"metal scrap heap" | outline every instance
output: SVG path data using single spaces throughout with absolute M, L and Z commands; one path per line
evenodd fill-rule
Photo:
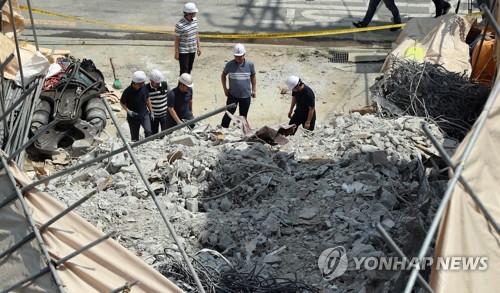
M 421 62 L 398 58 L 391 55 L 391 67 L 375 86 L 377 89 L 375 95 L 379 101 L 381 96 L 385 99 L 381 104 L 393 115 L 409 115 L 427 118 L 433 120 L 448 136 L 461 140 L 469 130 L 480 113 L 489 94 L 489 89 L 482 85 L 474 83 L 464 73 L 460 74 L 446 70 L 443 66 L 427 62 Z M 384 104 L 384 102 L 391 102 L 391 106 Z

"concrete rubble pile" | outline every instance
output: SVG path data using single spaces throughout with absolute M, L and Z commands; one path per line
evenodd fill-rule
M 384 288 L 388 291 L 398 291 L 405 283 L 400 271 L 354 270 L 353 256 L 395 256 L 374 226 L 380 222 L 406 254 L 415 256 L 446 183 L 446 174 L 436 168 L 439 162 L 421 128 L 422 119 L 415 117 L 403 117 L 393 120 L 353 113 L 345 116 L 334 116 L 311 135 L 299 130 L 287 145 L 273 146 L 258 142 L 245 142 L 239 129 L 222 129 L 200 124 L 195 131 L 183 130 L 133 149 L 187 251 L 206 266 L 222 272 L 231 268 L 221 257 L 199 251 L 206 248 L 218 251 L 239 271 L 261 270 L 260 274 L 301 280 L 327 292 L 361 292 Z M 156 265 L 165 251 L 180 257 L 180 253 L 157 211 L 128 155 L 123 154 L 56 181 L 52 181 L 45 189 L 68 205 L 94 189 L 98 183 L 111 175 L 113 182 L 109 188 L 87 202 L 77 212 L 105 232 L 112 229 L 119 231 L 116 240 L 150 264 Z M 330 282 L 323 279 L 317 264 L 322 250 L 343 245 L 349 258 L 349 267 L 346 273 Z M 120 146 L 117 140 L 95 152 L 105 152 Z M 444 140 L 436 125 L 429 125 L 437 139 Z

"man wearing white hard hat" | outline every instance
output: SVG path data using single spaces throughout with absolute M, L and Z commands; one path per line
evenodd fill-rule
M 227 98 L 226 105 L 235 103 L 239 109 L 239 115 L 247 118 L 248 113 L 251 101 L 252 98 L 256 98 L 256 73 L 254 65 L 252 61 L 245 58 L 246 50 L 242 44 L 236 44 L 233 49 L 234 60 L 228 61 L 221 75 L 221 80 L 224 92 Z M 226 128 L 230 126 L 231 119 L 226 113 L 221 121 L 221 126 Z M 236 107 L 226 111 L 228 111 L 232 114 L 236 111 Z M 228 78 L 230 82 L 226 82 Z
M 138 141 L 139 137 L 140 127 L 142 126 L 144 130 L 144 136 L 147 137 L 151 135 L 151 121 L 153 117 L 153 109 L 149 97 L 149 93 L 146 87 L 145 88 L 146 74 L 142 71 L 134 71 L 131 84 L 124 90 L 120 99 L 120 103 L 122 107 L 127 113 L 127 121 L 129 125 L 130 133 L 132 141 Z
M 187 73 L 183 73 L 179 78 L 178 86 L 170 91 L 167 96 L 167 129 L 188 120 L 194 119 L 192 107 L 193 105 L 193 93 L 192 89 L 193 85 L 193 81 L 191 75 Z M 189 126 L 194 128 L 194 123 Z
M 167 130 L 167 95 L 170 89 L 167 82 L 163 80 L 163 75 L 159 70 L 155 69 L 151 71 L 149 76 L 150 82 L 146 86 L 149 92 L 151 102 L 154 116 L 151 127 L 152 133 L 153 134 L 159 133 L 159 129 L 161 126 L 161 131 Z
M 196 53 L 199 57 L 201 53 L 201 45 L 198 30 L 198 22 L 196 18 L 196 14 L 198 10 L 195 3 L 190 2 L 183 5 L 183 9 L 184 17 L 177 22 L 175 26 L 175 51 L 174 58 L 179 61 L 180 73 L 178 74 L 187 73 L 191 74 L 191 73 Z
M 286 82 L 288 90 L 292 92 L 292 98 L 290 108 L 287 116 L 291 119 L 288 125 L 296 125 L 295 131 L 291 134 L 295 134 L 296 131 L 299 125 L 302 125 L 304 129 L 312 131 L 314 130 L 316 118 L 315 103 L 315 95 L 313 91 L 309 86 L 305 85 L 299 77 L 295 76 L 289 76 Z M 295 111 L 293 111 L 295 107 Z

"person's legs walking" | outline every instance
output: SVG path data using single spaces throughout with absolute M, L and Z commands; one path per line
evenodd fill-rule
M 370 0 L 367 10 L 367 11 L 362 21 L 361 21 L 357 23 L 353 23 L 354 26 L 359 28 L 368 26 L 368 25 L 371 21 L 373 17 L 374 16 L 378 6 L 382 0 Z
M 399 24 L 401 23 L 401 19 L 399 11 L 396 5 L 394 0 L 384 0 L 384 3 L 385 5 L 392 14 L 393 16 L 393 20 L 394 24 Z
M 231 118 L 226 114 L 225 114 L 222 120 L 221 125 L 222 127 L 227 128 L 229 127 L 231 120 Z M 226 105 L 228 105 L 234 103 L 238 106 L 239 99 L 236 98 L 230 95 L 227 98 Z M 236 108 L 226 110 L 232 114 L 234 114 L 236 110 Z
M 435 17 L 439 17 L 440 16 L 443 14 L 443 1 L 441 0 L 432 0 L 435 6 Z

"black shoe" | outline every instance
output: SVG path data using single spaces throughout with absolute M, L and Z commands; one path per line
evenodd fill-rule
M 451 9 L 451 6 L 448 2 L 444 1 L 443 0 L 444 5 L 442 15 L 443 15 L 447 14 L 450 9 Z
M 365 25 L 360 21 L 361 22 L 353 23 L 353 27 L 354 26 L 357 28 L 363 28 L 368 26 L 366 25 Z

